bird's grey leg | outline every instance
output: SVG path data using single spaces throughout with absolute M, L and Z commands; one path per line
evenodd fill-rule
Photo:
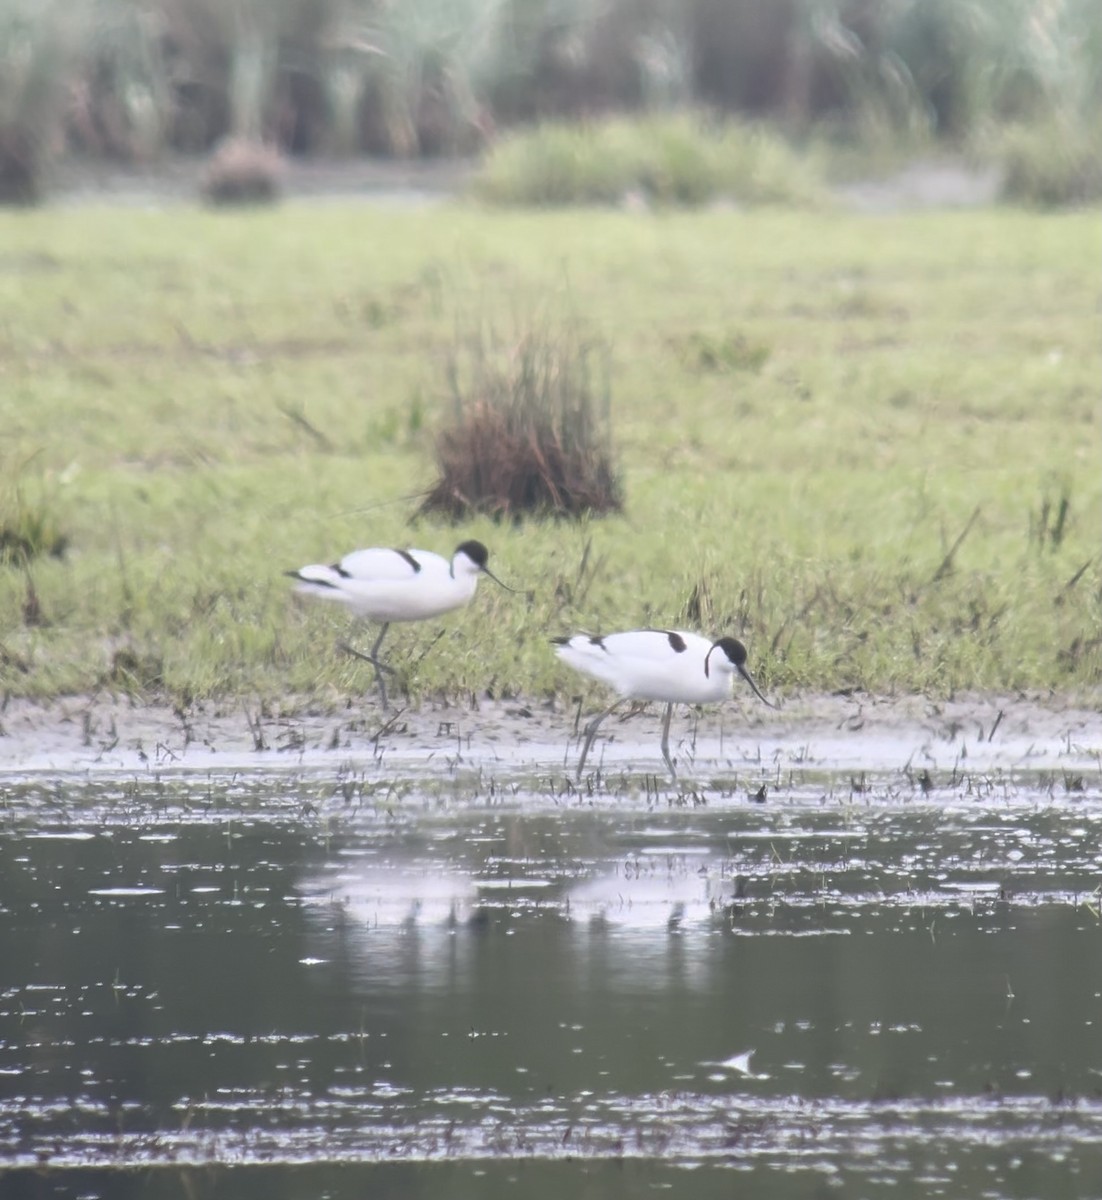
M 394 673 L 394 669 L 378 659 L 378 652 L 389 626 L 389 622 L 383 624 L 379 634 L 369 654 L 365 654 L 357 650 L 346 643 L 342 643 L 342 648 L 347 652 L 373 665 L 380 691 L 383 708 L 385 712 L 388 707 L 387 694 L 382 672 Z
M 585 727 L 585 738 L 576 773 L 576 779 L 580 781 L 585 762 L 600 724 L 613 712 L 620 702 L 617 702 L 599 714 Z
M 670 757 L 669 752 L 669 735 L 671 719 L 674 705 L 668 702 L 663 722 L 662 729 L 662 739 L 661 744 L 662 754 L 673 779 L 676 780 L 677 777 L 673 762 Z

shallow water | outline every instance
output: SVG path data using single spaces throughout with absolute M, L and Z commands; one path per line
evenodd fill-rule
M 720 776 L 699 791 L 626 776 L 577 790 L 559 776 L 465 774 L 458 767 L 388 780 L 350 771 L 15 783 L 5 789 L 0 845 L 0 1190 L 4 1195 L 455 1196 L 677 1195 L 1086 1197 L 1102 1194 L 1102 786 L 1098 776 L 997 771 L 940 780 L 936 805 L 910 773 L 859 777 L 789 769 L 769 774 L 766 803 L 753 802 L 755 780 Z

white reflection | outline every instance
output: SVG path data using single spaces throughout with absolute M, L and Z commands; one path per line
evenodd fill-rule
M 766 1073 L 755 1073 L 751 1066 L 751 1059 L 756 1050 L 752 1049 L 736 1054 L 721 1062 L 706 1061 L 701 1063 L 702 1066 L 718 1068 L 709 1078 L 715 1081 L 725 1080 L 726 1076 L 723 1072 L 728 1072 L 740 1075 L 751 1080 L 767 1080 L 772 1077 Z
M 735 898 L 739 880 L 717 865 L 702 864 L 698 855 L 672 855 L 657 861 L 648 857 L 628 861 L 602 875 L 582 881 L 569 890 L 566 910 L 571 919 L 597 921 L 604 925 L 641 930 L 670 929 L 689 924 L 706 922 L 720 915 Z
M 452 925 L 470 920 L 477 900 L 477 887 L 469 875 L 444 865 L 419 866 L 395 863 L 348 866 L 342 864 L 301 885 L 305 902 L 331 910 L 337 907 L 346 916 L 370 929 Z
M 416 987 L 454 989 L 468 972 L 469 938 L 455 936 L 469 927 L 477 913 L 477 887 L 471 875 L 442 863 L 379 861 L 352 863 L 341 861 L 299 885 L 313 931 L 311 951 L 323 949 L 337 971 L 348 970 L 371 981 L 373 985 L 391 987 L 402 993 L 416 980 Z
M 640 993 L 680 989 L 703 990 L 712 986 L 716 960 L 711 943 L 737 890 L 738 880 L 718 862 L 702 862 L 698 853 L 641 857 L 620 862 L 600 875 L 578 882 L 568 893 L 563 909 L 578 933 L 586 935 L 579 948 L 579 975 L 596 989 L 626 989 Z

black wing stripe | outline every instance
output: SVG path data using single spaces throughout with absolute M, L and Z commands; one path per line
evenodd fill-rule
M 290 571 L 285 573 L 287 575 L 311 586 L 337 589 L 338 585 L 329 580 L 317 579 L 305 576 L 299 571 Z

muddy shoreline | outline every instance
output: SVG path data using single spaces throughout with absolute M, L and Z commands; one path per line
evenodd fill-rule
M 464 196 L 479 168 L 479 160 L 470 158 L 403 161 L 364 159 L 347 160 L 289 158 L 284 165 L 282 195 L 295 202 L 364 202 L 401 210 L 418 209 Z M 837 183 L 831 189 L 835 201 L 842 209 L 863 214 L 880 215 L 893 212 L 977 208 L 997 204 L 1002 190 L 1002 171 L 992 166 L 979 166 L 952 155 L 923 156 L 878 177 Z M 207 163 L 205 158 L 179 156 L 163 159 L 153 166 L 137 166 L 72 158 L 54 165 L 49 203 L 58 208 L 101 204 L 145 208 L 198 203 L 199 181 Z M 645 200 L 634 194 L 624 203 L 634 211 L 647 210 Z
M 569 775 L 577 758 L 576 707 L 537 702 L 483 700 L 464 708 L 432 701 L 383 713 L 372 696 L 340 708 L 287 704 L 283 715 L 243 702 L 197 705 L 187 713 L 110 696 L 68 698 L 44 703 L 11 698 L 0 713 L 0 782 L 35 777 L 294 771 L 323 772 L 352 769 L 383 775 L 454 773 L 460 769 L 499 775 L 536 772 Z M 1102 778 L 1102 715 L 1090 700 L 1022 695 L 970 695 L 951 699 L 805 695 L 788 698 L 777 713 L 738 702 L 696 713 L 680 708 L 672 725 L 671 746 L 685 780 L 720 771 L 766 772 L 780 769 L 857 773 L 1022 770 L 1084 773 L 1096 783 Z M 664 773 L 658 747 L 661 705 L 623 720 L 608 719 L 596 743 L 588 766 L 610 772 Z

